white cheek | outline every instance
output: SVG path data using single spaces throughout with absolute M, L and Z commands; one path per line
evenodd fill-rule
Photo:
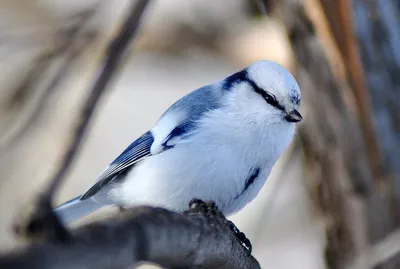
M 241 110 L 245 110 L 251 112 L 260 112 L 260 110 L 264 110 L 265 108 L 265 101 L 256 93 L 245 84 L 241 84 L 232 95 L 233 102 L 234 102 L 237 108 Z

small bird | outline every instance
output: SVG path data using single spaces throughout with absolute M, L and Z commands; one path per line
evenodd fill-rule
M 147 205 L 163 207 L 175 211 L 183 211 L 187 209 L 189 201 L 194 198 L 214 201 L 222 213 L 229 216 L 239 211 L 255 198 L 264 184 L 278 158 L 291 142 L 295 133 L 295 124 L 303 119 L 298 111 L 301 98 L 300 88 L 295 79 L 285 68 L 275 62 L 262 60 L 218 82 L 200 88 L 188 94 L 176 102 L 164 112 L 151 130 L 145 133 L 131 144 L 105 170 L 94 185 L 82 195 L 63 204 L 55 209 L 56 214 L 66 223 L 72 222 L 105 206 L 114 205 L 124 208 L 139 205 Z

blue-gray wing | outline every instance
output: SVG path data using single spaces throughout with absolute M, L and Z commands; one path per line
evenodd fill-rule
M 220 100 L 225 91 L 220 87 L 215 88 L 211 84 L 196 90 L 182 98 L 172 105 L 160 118 L 161 122 L 167 116 L 173 117 L 175 111 L 179 111 L 185 115 L 180 122 L 177 122 L 175 128 L 168 134 L 160 145 L 161 149 L 158 153 L 175 147 L 168 142 L 177 137 L 188 137 L 196 128 L 197 121 L 209 111 L 220 107 Z M 88 190 L 80 199 L 86 199 L 92 196 L 112 181 L 119 178 L 123 178 L 123 174 L 129 171 L 135 163 L 151 155 L 150 148 L 154 142 L 154 138 L 150 130 L 131 144 L 120 156 L 115 159 L 101 176 L 97 183 Z
M 132 143 L 127 149 L 116 158 L 102 174 L 99 179 L 97 183 L 92 186 L 86 193 L 81 196 L 81 200 L 87 199 L 95 194 L 105 186 L 115 179 L 120 175 L 130 169 L 136 163 L 151 155 L 150 150 L 152 143 L 153 145 L 154 140 L 153 136 L 150 131 L 144 134 L 139 138 Z

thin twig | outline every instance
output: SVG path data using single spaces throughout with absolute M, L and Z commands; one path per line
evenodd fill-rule
M 31 127 L 35 125 L 41 114 L 46 107 L 45 104 L 57 88 L 79 53 L 83 46 L 81 40 L 76 40 L 82 37 L 82 32 L 84 32 L 85 26 L 97 9 L 97 5 L 79 15 L 81 19 L 71 27 L 62 33 L 58 33 L 58 38 L 64 40 L 58 47 L 50 51 L 47 51 L 40 55 L 34 64 L 32 70 L 15 91 L 13 98 L 14 99 L 21 95 L 24 95 L 39 83 L 48 69 L 53 68 L 52 63 L 59 57 L 64 55 L 64 58 L 57 68 L 57 72 L 51 79 L 33 106 L 24 113 L 27 117 L 21 117 L 17 121 L 18 125 L 6 128 L 6 133 L 0 137 L 0 152 L 7 152 L 11 147 L 15 146 L 24 135 L 28 132 Z M 86 36 L 89 42 L 94 39 L 95 35 L 89 32 Z M 9 100 L 11 105 L 15 104 L 16 100 Z
M 52 200 L 56 191 L 70 170 L 80 146 L 83 142 L 85 133 L 88 128 L 96 107 L 101 98 L 104 94 L 111 79 L 115 73 L 130 42 L 136 34 L 141 18 L 150 0 L 139 0 L 133 1 L 128 11 L 128 15 L 122 24 L 117 36 L 108 44 L 102 63 L 102 69 L 95 80 L 86 100 L 78 114 L 76 123 L 73 129 L 70 142 L 61 159 L 59 168 L 50 179 L 49 184 L 39 196 L 34 203 L 27 204 L 14 227 L 16 234 L 21 238 L 31 240 L 42 240 L 55 237 L 66 237 L 68 233 L 67 229 L 61 224 L 53 219 L 57 218 L 52 212 Z M 58 234 L 53 234 L 52 231 L 58 231 Z M 55 225 L 58 227 L 51 227 Z
M 82 108 L 78 116 L 78 120 L 75 126 L 71 140 L 61 162 L 60 168 L 52 178 L 48 187 L 43 194 L 45 200 L 50 200 L 58 187 L 69 171 L 81 144 L 87 129 L 94 113 L 96 107 L 100 99 L 105 92 L 109 83 L 117 68 L 130 42 L 136 33 L 139 26 L 140 20 L 149 0 L 138 0 L 131 4 L 128 16 L 124 22 L 118 35 L 113 39 L 108 47 L 103 60 L 104 62 L 103 68 L 101 72 L 98 76 L 91 90 L 88 98 Z

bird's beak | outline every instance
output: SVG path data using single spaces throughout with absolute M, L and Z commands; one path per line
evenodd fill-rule
M 301 121 L 302 120 L 302 116 L 301 115 L 297 110 L 294 109 L 288 112 L 286 112 L 285 119 L 286 121 L 296 123 Z

